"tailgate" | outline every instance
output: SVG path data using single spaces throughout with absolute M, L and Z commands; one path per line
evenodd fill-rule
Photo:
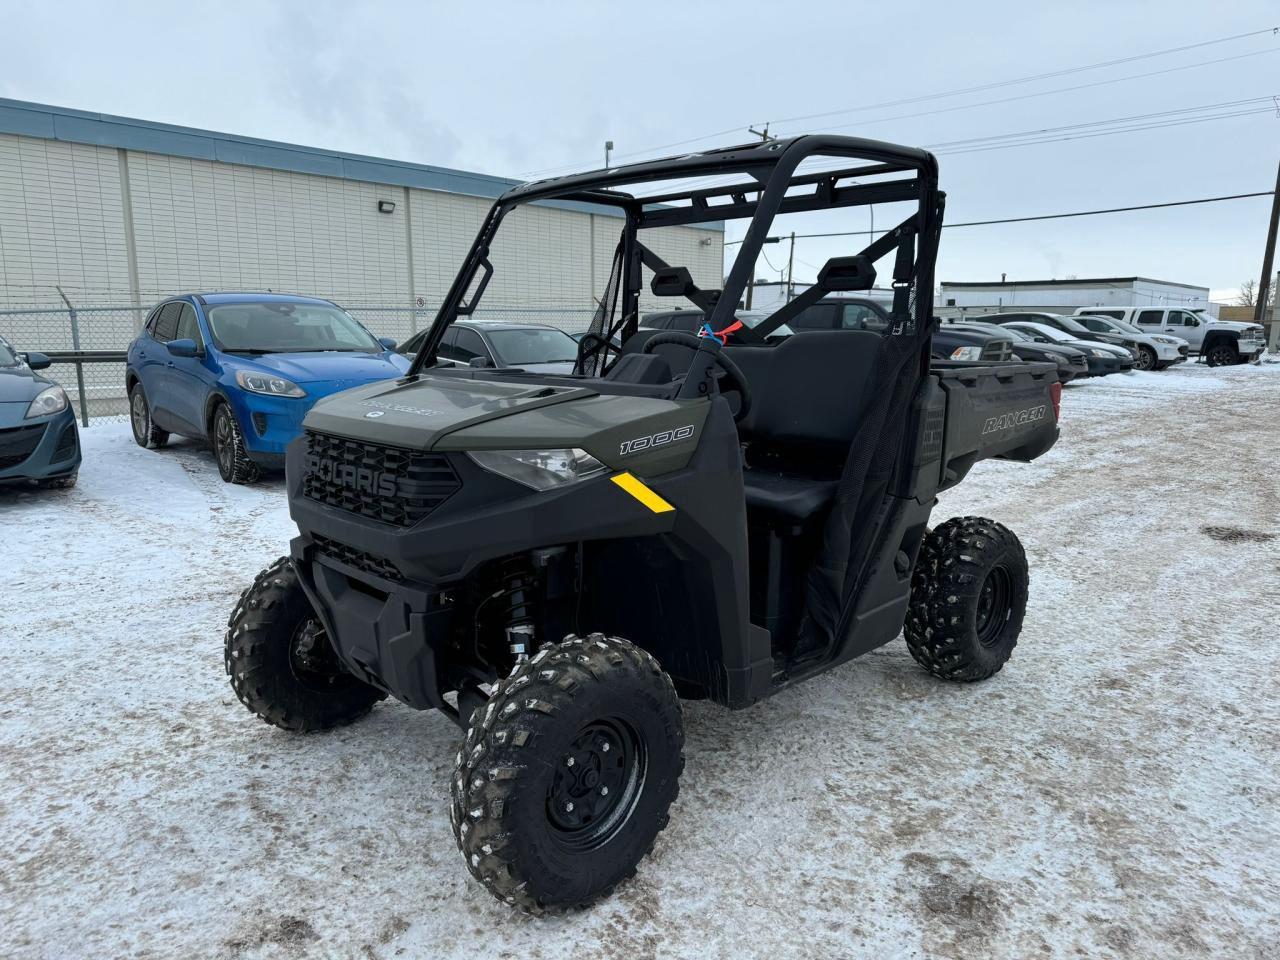
M 960 481 L 976 461 L 995 457 L 1025 462 L 1037 458 L 1053 446 L 1059 435 L 1053 391 L 1059 390 L 1056 365 L 1048 363 L 1007 363 L 998 365 L 934 365 L 932 373 L 936 377 L 946 399 L 940 488 L 944 489 Z

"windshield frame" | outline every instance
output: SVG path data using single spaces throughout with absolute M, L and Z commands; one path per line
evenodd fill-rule
M 23 358 L 19 353 L 4 337 L 0 336 L 0 366 L 5 368 L 23 366 L 25 362 Z M 4 357 L 6 353 L 12 357 L 12 361 L 6 361 Z
M 386 348 L 376 337 L 347 311 L 332 302 L 308 301 L 265 300 L 243 300 L 203 304 L 206 325 L 212 342 L 223 353 L 247 356 L 274 354 L 332 353 L 375 354 L 385 352 Z M 223 309 L 238 308 L 265 308 L 292 307 L 290 311 L 277 311 L 283 313 L 290 313 L 299 308 L 323 311 L 336 319 L 343 319 L 352 325 L 350 329 L 368 338 L 368 348 L 328 346 L 320 346 L 282 349 L 228 345 L 219 332 L 215 315 Z

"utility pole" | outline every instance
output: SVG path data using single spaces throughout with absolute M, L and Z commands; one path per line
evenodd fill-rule
M 1280 352 L 1280 271 L 1278 271 L 1275 279 L 1277 294 L 1272 305 L 1270 335 L 1267 349 L 1272 353 Z
M 794 294 L 793 273 L 795 232 L 790 233 L 790 250 L 787 271 L 787 302 L 792 301 Z
M 769 124 L 767 123 L 763 125 L 763 130 L 757 130 L 753 127 L 748 127 L 748 132 L 752 134 L 760 137 L 762 142 L 766 142 L 774 138 L 769 133 Z
M 614 142 L 611 140 L 606 140 L 604 145 L 605 157 L 604 167 L 607 171 L 610 166 L 610 155 L 614 148 Z
M 1280 165 L 1278 165 L 1276 189 L 1273 194 L 1270 221 L 1265 249 L 1260 283 L 1256 298 L 1254 322 L 1260 325 L 1264 325 L 1277 237 L 1277 231 L 1280 226 Z

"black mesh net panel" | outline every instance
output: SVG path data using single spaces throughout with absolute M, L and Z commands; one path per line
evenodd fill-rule
M 923 309 L 919 301 L 920 289 L 932 290 L 932 274 L 911 277 L 904 316 L 894 315 L 895 325 L 885 334 L 879 349 L 871 394 L 874 399 L 850 447 L 823 536 L 823 545 L 806 584 L 806 608 L 796 649 L 810 651 L 833 648 L 841 642 L 860 589 L 869 571 L 869 559 L 893 502 L 886 496 L 902 447 L 910 406 L 927 368 L 927 352 L 931 329 L 931 296 L 924 297 Z M 931 237 L 924 238 L 923 250 L 936 250 L 937 228 Z M 920 259 L 931 263 L 931 253 Z
M 614 254 L 609 278 L 588 329 L 588 334 L 601 339 L 597 340 L 584 337 L 577 372 L 589 376 L 602 376 L 606 362 L 609 338 L 613 331 L 617 302 L 622 279 L 622 270 L 624 251 L 624 242 L 620 240 Z

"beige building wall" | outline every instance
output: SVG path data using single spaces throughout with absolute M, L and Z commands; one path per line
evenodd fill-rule
M 147 305 L 171 293 L 228 289 L 270 290 L 324 296 L 348 305 L 404 311 L 420 298 L 426 311 L 440 302 L 492 202 L 487 198 L 0 133 L 0 309 L 35 305 L 60 306 L 59 285 L 77 307 Z M 513 212 L 504 224 L 491 257 L 497 272 L 482 304 L 485 311 L 516 310 L 522 319 L 543 319 L 578 330 L 604 290 L 622 222 L 620 217 L 535 205 Z M 645 232 L 644 240 L 670 263 L 688 266 L 701 286 L 719 287 L 722 273 L 722 233 L 678 226 Z M 395 203 L 392 214 L 378 213 L 379 199 Z M 426 321 L 427 313 L 411 319 L 414 327 Z M 391 336 L 407 332 L 399 322 Z

